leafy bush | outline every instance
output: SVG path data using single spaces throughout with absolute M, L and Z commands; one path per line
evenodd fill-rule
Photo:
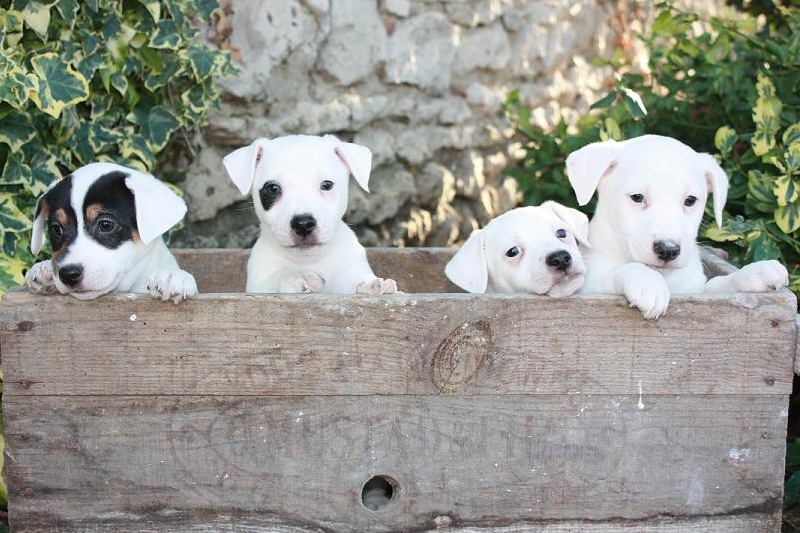
M 22 273 L 34 260 L 29 251 L 29 231 L 36 198 L 55 180 L 73 169 L 96 160 L 109 160 L 150 172 L 159 164 L 165 164 L 165 155 L 187 153 L 186 132 L 205 124 L 209 108 L 219 100 L 214 78 L 234 72 L 228 54 L 209 47 L 198 40 L 199 26 L 208 22 L 217 0 L 182 1 L 178 0 L 13 0 L 9 8 L 0 8 L 0 293 L 22 282 Z
M 800 8 L 775 7 L 762 25 L 750 16 L 729 20 L 714 18 L 704 22 L 711 31 L 696 35 L 691 29 L 698 20 L 697 15 L 680 11 L 667 4 L 659 4 L 659 13 L 650 34 L 642 36 L 650 54 L 648 75 L 632 71 L 619 55 L 610 61 L 597 61 L 598 65 L 612 66 L 618 73 L 618 83 L 610 93 L 592 106 L 593 111 L 581 119 L 574 132 L 562 121 L 552 133 L 539 130 L 530 124 L 530 113 L 513 93 L 506 103 L 506 111 L 516 122 L 518 131 L 526 140 L 526 154 L 518 167 L 506 170 L 519 181 L 528 204 L 550 198 L 576 205 L 564 173 L 566 155 L 588 143 L 608 139 L 620 140 L 647 133 L 676 137 L 697 150 L 714 153 L 729 176 L 731 183 L 723 226 L 720 230 L 707 216 L 700 235 L 726 249 L 736 263 L 776 257 L 790 268 L 792 291 L 800 289 L 800 95 Z

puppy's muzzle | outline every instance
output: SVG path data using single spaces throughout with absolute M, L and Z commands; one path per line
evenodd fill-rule
M 566 272 L 572 263 L 572 258 L 569 252 L 565 250 L 559 250 L 546 256 L 545 261 L 549 267 L 555 270 Z
M 83 274 L 83 266 L 76 264 L 70 264 L 62 266 L 58 270 L 58 278 L 66 285 L 72 287 L 76 286 L 81 281 Z
M 313 215 L 309 214 L 294 215 L 290 221 L 290 226 L 293 232 L 299 236 L 305 237 L 311 234 L 317 226 L 317 223 Z
M 667 262 L 674 260 L 679 256 L 681 250 L 680 245 L 672 241 L 666 240 L 668 241 L 656 241 L 653 245 L 653 251 L 660 260 Z

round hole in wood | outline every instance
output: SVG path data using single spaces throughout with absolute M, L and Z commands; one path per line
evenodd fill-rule
M 391 503 L 396 500 L 399 492 L 399 486 L 396 480 L 389 476 L 385 475 L 377 475 L 368 480 L 364 485 L 362 489 L 361 496 L 362 504 L 368 509 L 372 511 L 379 511 L 383 510 Z

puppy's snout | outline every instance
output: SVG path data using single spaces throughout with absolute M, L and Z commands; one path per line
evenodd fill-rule
M 550 267 L 556 270 L 565 271 L 569 268 L 572 262 L 572 256 L 565 250 L 561 250 L 549 254 L 545 259 L 546 264 Z
M 59 279 L 65 284 L 69 286 L 76 286 L 80 281 L 83 274 L 83 267 L 77 264 L 69 264 L 59 268 L 58 273 Z
M 672 241 L 656 241 L 653 246 L 653 249 L 658 258 L 663 261 L 668 262 L 676 259 L 679 255 L 681 250 L 680 245 Z
M 317 223 L 313 215 L 309 214 L 301 214 L 293 216 L 290 222 L 290 226 L 293 232 L 300 236 L 306 236 L 312 233 L 316 227 Z

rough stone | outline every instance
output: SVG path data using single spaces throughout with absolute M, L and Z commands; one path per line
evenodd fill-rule
M 201 149 L 182 186 L 190 209 L 185 228 L 172 240 L 178 246 L 251 246 L 259 231 L 249 200 L 242 199 L 225 174 L 220 158 L 257 138 L 301 133 L 318 134 L 333 133 L 346 140 L 365 145 L 373 151 L 372 193 L 366 194 L 353 184 L 347 220 L 365 245 L 446 246 L 462 240 L 493 217 L 517 205 L 521 199 L 517 182 L 501 173 L 521 155 L 521 140 L 499 109 L 511 91 L 518 88 L 520 101 L 532 110 L 533 124 L 549 129 L 563 118 L 572 124 L 614 83 L 611 69 L 591 66 L 593 57 L 608 57 L 623 43 L 626 55 L 644 65 L 646 51 L 629 38 L 636 32 L 646 32 L 654 17 L 656 0 L 643 0 L 635 3 L 586 0 L 354 0 L 350 2 L 325 0 L 221 0 L 232 13 L 228 44 L 242 71 L 236 78 L 222 81 L 222 102 L 201 139 Z M 717 13 L 725 0 L 679 0 L 680 7 L 700 13 Z

